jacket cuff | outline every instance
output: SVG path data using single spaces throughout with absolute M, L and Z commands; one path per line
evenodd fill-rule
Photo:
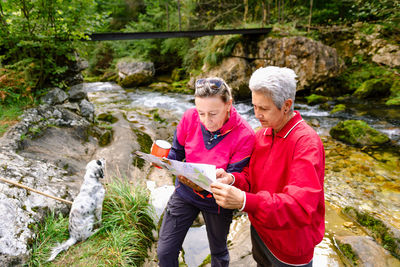
M 257 196 L 258 195 L 246 192 L 245 193 L 245 206 L 243 207 L 243 211 L 250 213 L 256 212 L 258 205 Z

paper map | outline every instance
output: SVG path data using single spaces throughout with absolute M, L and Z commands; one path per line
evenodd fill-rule
M 168 170 L 173 174 L 178 176 L 180 175 L 185 177 L 204 189 L 211 192 L 210 185 L 216 181 L 216 166 L 214 165 L 194 163 L 188 163 L 165 158 L 160 158 L 153 155 L 144 153 L 139 151 L 134 152 L 140 157 L 145 160 L 153 163 L 159 166 Z

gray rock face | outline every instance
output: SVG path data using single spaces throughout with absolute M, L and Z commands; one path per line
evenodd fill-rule
M 305 37 L 295 37 L 273 38 L 268 37 L 260 41 L 255 45 L 248 45 L 243 41 L 238 43 L 234 49 L 230 57 L 225 58 L 219 66 L 210 69 L 207 65 L 203 65 L 203 72 L 202 77 L 210 77 L 215 76 L 223 78 L 232 87 L 235 97 L 250 97 L 250 92 L 248 88 L 248 82 L 252 72 L 259 68 L 271 65 L 290 68 L 294 70 L 298 76 L 298 90 L 321 83 L 332 77 L 339 75 L 343 71 L 344 65 L 343 61 L 339 57 L 335 49 Z
M 117 63 L 118 75 L 121 80 L 120 84 L 124 87 L 131 87 L 150 84 L 155 73 L 154 63 L 150 62 L 138 62 L 121 60 L 121 61 Z
M 27 246 L 28 242 L 34 238 L 34 232 L 30 229 L 32 224 L 39 222 L 47 211 L 57 209 L 66 211 L 68 207 L 64 204 L 50 198 L 28 191 L 24 189 L 1 182 L 0 185 L 0 254 L 19 257 L 26 258 L 29 252 Z M 0 154 L 0 176 L 12 181 L 17 182 L 45 193 L 55 196 L 66 198 L 72 201 L 72 195 L 66 183 L 71 177 L 65 176 L 66 172 L 50 163 L 45 163 L 38 161 L 24 158 L 12 151 L 7 152 L 5 151 Z M 0 262 L 3 267 L 4 262 Z
M 84 166 L 90 159 L 93 149 L 97 142 L 90 139 L 87 135 L 88 130 L 91 125 L 87 120 L 61 106 L 40 105 L 41 106 L 27 110 L 22 117 L 21 121 L 8 131 L 0 140 L 0 177 L 10 180 L 51 195 L 72 201 L 78 191 L 83 175 Z M 28 244 L 36 237 L 31 227 L 42 220 L 49 210 L 67 213 L 70 207 L 66 204 L 16 186 L 0 181 L 0 266 L 23 266 L 29 257 Z

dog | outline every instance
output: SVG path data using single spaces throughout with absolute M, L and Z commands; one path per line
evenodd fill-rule
M 90 161 L 87 165 L 83 183 L 80 188 L 80 192 L 74 200 L 69 215 L 69 239 L 58 246 L 52 249 L 51 255 L 47 261 L 52 261 L 60 252 L 65 251 L 70 247 L 76 243 L 85 240 L 95 233 L 94 227 L 100 225 L 102 212 L 102 206 L 105 194 L 105 190 L 100 181 L 100 178 L 104 178 L 105 163 L 104 159 Z

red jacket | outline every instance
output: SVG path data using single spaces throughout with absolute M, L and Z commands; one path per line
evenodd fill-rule
M 323 145 L 317 134 L 301 117 L 297 111 L 295 116 L 274 136 L 271 128 L 263 128 L 256 133 L 256 144 L 248 166 L 240 173 L 234 173 L 236 180 L 234 185 L 246 192 L 246 200 L 244 209 L 248 214 L 252 225 L 271 252 L 281 261 L 290 264 L 307 264 L 313 257 L 314 247 L 321 241 L 324 235 L 324 219 L 325 209 L 323 184 L 324 180 L 325 155 Z

